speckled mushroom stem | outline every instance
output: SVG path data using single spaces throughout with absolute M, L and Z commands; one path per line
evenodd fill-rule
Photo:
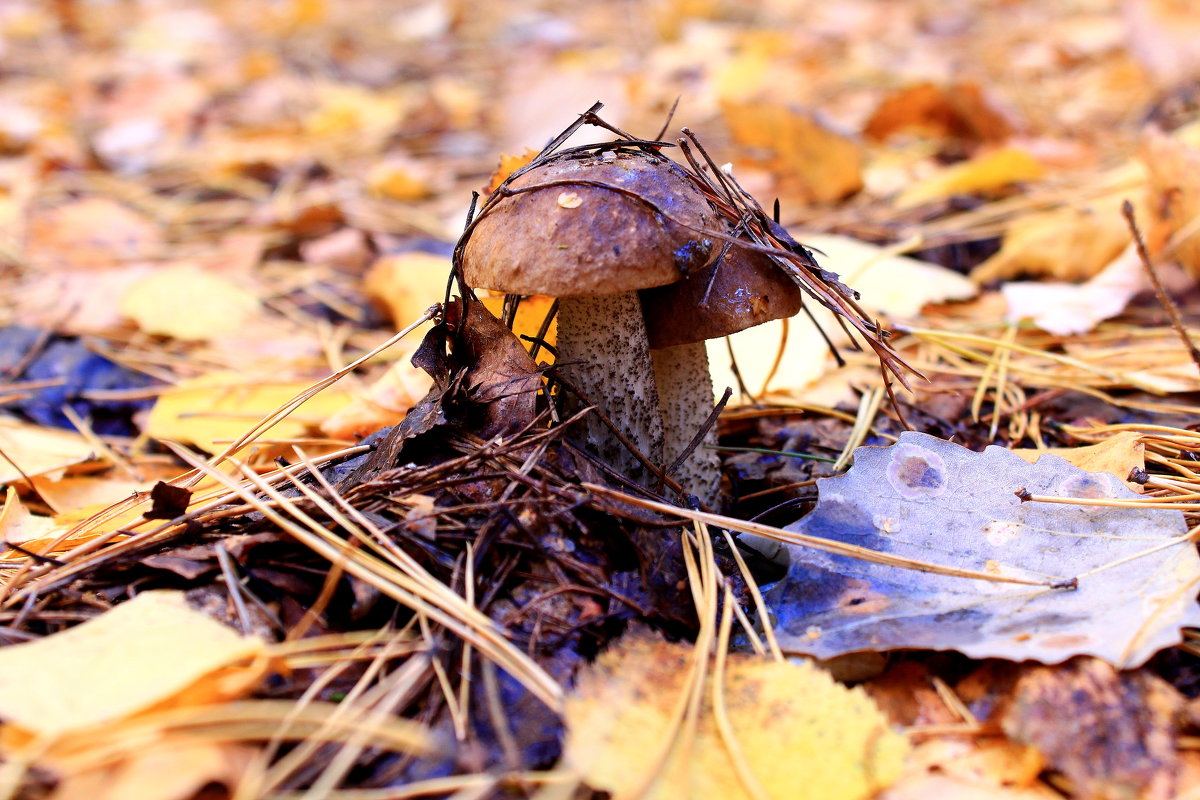
M 661 411 L 664 440 L 664 465 L 670 466 L 704 425 L 713 407 L 713 393 L 706 347 L 702 341 L 652 351 L 655 377 Z M 720 462 L 717 452 L 710 447 L 717 444 L 716 429 L 714 424 L 698 446 L 672 475 L 686 491 L 697 496 L 701 502 L 713 508 L 720 508 Z
M 612 295 L 560 298 L 559 304 L 556 360 L 565 378 L 574 385 L 635 443 L 652 463 L 661 464 L 663 460 L 663 433 L 658 394 L 640 301 L 636 291 Z M 580 423 L 586 427 L 585 440 L 589 448 L 624 475 L 644 486 L 653 487 L 655 480 L 642 465 L 614 436 L 595 414 Z

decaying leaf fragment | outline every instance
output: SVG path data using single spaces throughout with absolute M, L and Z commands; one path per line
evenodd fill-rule
M 1194 601 L 1200 582 L 1200 561 L 1180 511 L 1023 502 L 1014 493 L 1022 488 L 1033 494 L 1098 500 L 1138 498 L 1115 475 L 1085 472 L 1050 454 L 1030 465 L 1008 450 L 991 446 L 980 454 L 921 433 L 905 432 L 896 446 L 858 448 L 850 473 L 819 482 L 820 499 L 814 512 L 788 528 L 805 534 L 856 545 L 876 552 L 995 576 L 995 580 L 923 572 L 792 546 L 789 573 L 768 595 L 785 649 L 827 658 L 853 651 L 911 648 L 957 650 L 976 658 L 996 657 L 1057 663 L 1078 654 L 1094 655 L 1122 668 L 1140 665 L 1156 651 L 1180 642 L 1180 627 L 1200 624 L 1200 609 Z
M 1016 683 L 1014 699 L 1000 719 L 1001 727 L 1012 740 L 1033 745 L 1044 755 L 1049 765 L 1071 779 L 1077 796 L 1100 799 L 1139 798 L 1146 800 L 1175 797 L 1181 766 L 1176 732 L 1182 717 L 1184 699 L 1170 684 L 1145 670 L 1120 673 L 1097 659 L 1076 659 L 1058 668 L 1036 667 L 1024 673 Z M 1064 715 L 1069 716 L 1073 723 L 1064 727 Z M 1088 731 L 1090 735 L 1078 736 L 1078 731 Z
M 737 745 L 765 797 L 792 800 L 845 800 L 868 797 L 895 780 L 908 747 L 905 738 L 889 729 L 885 718 L 862 689 L 846 689 L 811 663 L 793 664 L 731 654 L 725 666 L 724 703 Z M 653 634 L 637 631 L 601 655 L 578 679 L 575 691 L 567 698 L 565 714 L 567 723 L 566 762 L 582 772 L 589 785 L 611 792 L 615 800 L 633 796 L 646 782 L 670 736 L 672 716 L 689 684 L 689 666 L 695 656 L 690 645 L 669 643 Z M 732 800 L 751 797 L 740 782 L 714 718 L 713 691 L 710 678 L 692 746 L 678 748 L 644 796 L 650 800 L 722 798 Z

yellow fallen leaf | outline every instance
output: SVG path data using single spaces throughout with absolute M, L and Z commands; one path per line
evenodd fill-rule
M 911 186 L 895 199 L 896 208 L 907 208 L 959 194 L 969 194 L 993 192 L 1018 182 L 1035 180 L 1044 174 L 1044 167 L 1024 150 L 1014 147 L 1005 147 L 946 168 L 929 178 Z
M 863 153 L 859 144 L 827 127 L 808 114 L 779 103 L 758 102 L 746 103 L 722 101 L 721 111 L 734 141 L 743 148 L 764 154 L 759 163 L 779 175 L 781 190 L 797 196 L 804 201 L 826 203 L 837 201 L 861 189 L 863 185 L 862 169 Z
M 259 312 L 260 304 L 253 294 L 223 277 L 206 272 L 191 265 L 176 265 L 159 270 L 131 287 L 120 300 L 119 307 L 123 315 L 130 318 L 146 333 L 164 335 L 183 340 L 203 340 L 236 333 L 248 320 Z
M 408 101 L 401 92 L 378 91 L 352 84 L 320 83 L 313 88 L 318 105 L 303 122 L 306 133 L 315 137 L 351 135 L 371 139 L 393 133 L 399 125 L 408 106 Z
M 1140 433 L 1127 431 L 1118 433 L 1097 444 L 1078 447 L 1050 448 L 1041 450 L 1028 448 L 1016 449 L 1012 451 L 1030 463 L 1036 462 L 1039 457 L 1045 454 L 1055 455 L 1088 472 L 1107 472 L 1115 475 L 1137 491 L 1142 491 L 1142 485 L 1127 481 L 1133 469 L 1145 469 L 1144 451 L 1145 447 Z
M 11 485 L 7 488 L 4 505 L 0 509 L 0 542 L 23 545 L 30 540 L 42 538 L 56 528 L 54 521 L 48 517 L 32 514 L 20 500 L 15 487 Z
M 862 689 L 847 689 L 810 663 L 780 663 L 734 653 L 727 661 L 723 695 L 729 723 L 746 764 L 765 797 L 792 800 L 848 800 L 869 797 L 898 777 L 908 746 L 904 737 L 892 731 L 884 717 Z M 582 672 L 564 707 L 567 731 L 564 762 L 580 771 L 591 787 L 611 792 L 615 800 L 631 797 L 646 780 L 668 738 L 673 712 L 687 686 L 692 646 L 668 643 L 654 634 L 639 632 L 626 636 Z M 739 779 L 713 716 L 713 693 L 710 680 L 691 746 L 679 748 L 643 797 L 651 800 L 720 798 L 727 800 L 752 797 Z
M 33 642 L 0 648 L 0 718 L 4 718 L 3 739 L 7 746 L 36 739 L 43 742 L 149 710 L 181 705 L 185 696 L 190 706 L 225 701 L 244 695 L 262 678 L 265 668 L 263 640 L 243 636 L 188 606 L 180 591 L 147 591 L 86 623 Z
M 74 432 L 29 424 L 10 419 L 0 418 L 0 450 L 5 454 L 0 459 L 0 484 L 5 484 L 31 477 L 57 472 L 93 459 L 95 455 L 92 445 L 82 436 Z
M 404 202 L 409 202 L 419 200 L 429 196 L 432 191 L 429 182 L 423 175 L 417 164 L 399 159 L 390 159 L 379 162 L 371 168 L 367 176 L 367 186 L 371 194 L 384 198 Z
M 412 365 L 410 359 L 403 358 L 394 364 L 361 395 L 356 395 L 351 402 L 337 411 L 321 425 L 321 431 L 328 436 L 335 438 L 361 437 L 401 421 L 407 413 L 429 390 L 432 380 L 428 374 Z
M 182 382 L 160 395 L 147 420 L 145 433 L 153 438 L 187 442 L 209 452 L 216 452 L 224 442 L 237 438 L 263 418 L 307 388 L 311 382 L 281 380 L 273 381 L 265 378 L 235 373 L 215 373 Z M 350 402 L 351 396 L 343 389 L 332 387 L 317 394 L 263 435 L 273 439 L 298 437 L 316 429 L 325 419 Z
M 1112 195 L 1085 206 L 1067 207 L 1020 216 L 1009 225 L 1000 250 L 971 271 L 971 279 L 978 283 L 1011 278 L 1020 275 L 1053 277 L 1066 281 L 1081 281 L 1095 276 L 1121 252 L 1130 241 L 1129 229 L 1121 214 L 1120 207 L 1124 198 Z

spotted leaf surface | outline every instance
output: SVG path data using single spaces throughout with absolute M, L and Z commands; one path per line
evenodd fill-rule
M 1032 494 L 1091 499 L 1138 498 L 1114 474 L 1084 472 L 1055 456 L 1044 456 L 1032 465 L 1004 448 L 990 447 L 980 454 L 921 433 L 907 432 L 894 446 L 858 448 L 854 467 L 844 475 L 819 482 L 818 506 L 789 529 L 943 567 L 988 574 L 997 580 L 924 572 L 790 545 L 789 574 L 769 591 L 768 599 L 786 650 L 827 658 L 850 652 L 907 648 L 957 650 L 975 658 L 995 657 L 1056 663 L 1079 654 L 1095 655 L 1121 668 L 1140 665 L 1156 651 L 1180 642 L 1180 627 L 1200 624 L 1196 595 L 1200 585 L 1200 561 L 1194 544 L 1181 539 L 1187 530 L 1180 511 L 1021 501 L 1016 492 L 1023 488 Z

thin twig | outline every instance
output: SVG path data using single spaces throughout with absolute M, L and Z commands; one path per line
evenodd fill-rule
M 1200 352 L 1187 332 L 1176 304 L 1165 290 L 1148 254 L 1141 232 L 1137 224 L 1133 205 L 1128 199 L 1122 203 L 1122 212 L 1131 230 L 1138 254 L 1154 288 L 1159 301 L 1169 317 L 1173 329 L 1178 333 L 1194 364 L 1200 369 Z

